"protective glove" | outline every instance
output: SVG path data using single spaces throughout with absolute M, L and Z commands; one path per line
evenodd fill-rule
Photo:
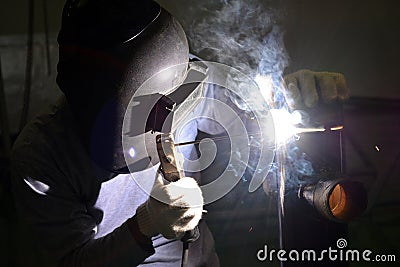
M 312 108 L 320 101 L 327 103 L 346 100 L 349 96 L 349 92 L 344 75 L 339 73 L 327 72 L 315 72 L 308 70 L 300 70 L 296 72 L 288 75 L 284 77 L 285 86 L 284 96 L 285 94 L 286 101 L 291 109 Z
M 186 231 L 193 230 L 198 224 L 202 216 L 203 208 L 203 198 L 201 190 L 197 183 L 193 178 L 185 177 L 175 182 L 170 183 L 164 180 L 160 172 L 158 173 L 151 192 L 150 198 L 137 209 L 136 216 L 139 228 L 142 233 L 148 237 L 154 236 L 161 233 L 166 239 L 180 239 Z

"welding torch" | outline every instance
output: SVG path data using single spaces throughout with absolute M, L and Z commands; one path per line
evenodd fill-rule
M 171 182 L 175 182 L 184 177 L 185 175 L 182 166 L 182 164 L 176 154 L 175 146 L 174 142 L 173 135 L 168 133 L 169 134 L 160 134 L 156 136 L 157 150 L 160 162 L 160 170 L 167 181 Z M 183 243 L 182 259 L 181 266 L 184 267 L 188 266 L 188 262 L 189 244 L 195 241 L 199 238 L 200 232 L 197 225 L 193 230 L 187 231 L 181 239 Z
M 199 102 L 204 93 L 204 85 L 207 78 L 208 67 L 194 58 L 189 65 L 187 76 L 183 84 L 171 93 L 167 95 L 161 95 L 159 99 L 152 108 L 146 122 L 146 131 L 157 132 L 161 133 L 156 136 L 156 147 L 160 162 L 160 170 L 166 180 L 174 183 L 185 176 L 182 163 L 177 156 L 174 143 L 172 122 L 175 121 L 175 124 L 179 124 L 179 120 L 173 115 L 177 113 L 189 113 L 195 105 L 183 105 L 182 103 L 186 100 L 194 104 Z M 197 225 L 193 230 L 187 231 L 181 239 L 183 243 L 182 259 L 181 266 L 184 267 L 188 266 L 189 243 L 196 241 L 199 237 L 200 233 Z

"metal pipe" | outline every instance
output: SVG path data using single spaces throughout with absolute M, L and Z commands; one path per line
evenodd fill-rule
M 367 193 L 362 183 L 355 181 L 342 179 L 340 180 L 332 180 L 320 181 L 317 183 L 312 185 L 308 185 L 299 189 L 298 194 L 299 198 L 305 199 L 321 216 L 332 221 L 341 222 L 347 222 L 352 220 L 361 215 L 366 209 L 368 201 Z

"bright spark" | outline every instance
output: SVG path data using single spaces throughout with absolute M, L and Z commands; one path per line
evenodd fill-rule
M 326 129 L 322 127 L 318 128 L 304 128 L 298 127 L 296 128 L 295 129 L 296 133 L 303 133 L 320 132 L 325 132 L 326 130 Z
M 279 144 L 287 143 L 285 142 L 295 135 L 302 133 L 321 132 L 327 131 L 324 127 L 308 128 L 296 127 L 295 125 L 301 124 L 302 120 L 301 114 L 299 112 L 295 112 L 291 113 L 284 109 L 271 109 L 270 111 L 272 115 L 274 121 L 275 133 L 276 142 Z
M 332 131 L 334 131 L 341 130 L 345 127 L 341 125 L 338 125 L 340 126 L 336 126 L 329 129 Z
M 375 149 L 377 152 L 380 152 L 380 149 L 376 144 Z
M 290 113 L 287 109 L 281 108 L 283 109 L 270 109 L 271 114 L 274 121 L 275 135 L 275 140 L 276 144 L 280 145 L 279 154 L 278 161 L 281 167 L 280 171 L 279 190 L 279 199 L 280 211 L 283 216 L 284 212 L 284 208 L 285 186 L 286 175 L 285 166 L 284 162 L 282 158 L 285 150 L 286 145 L 290 138 L 298 134 L 302 133 L 319 132 L 323 132 L 326 130 L 324 127 L 314 128 L 304 128 L 296 127 L 296 125 L 301 125 L 303 121 L 303 118 L 301 113 L 297 111 Z M 261 93 L 263 97 L 268 104 L 272 104 L 273 94 L 273 82 L 272 77 L 266 76 L 258 75 L 255 77 L 255 81 L 258 85 Z

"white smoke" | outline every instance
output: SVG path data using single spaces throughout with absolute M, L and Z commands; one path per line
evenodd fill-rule
M 254 78 L 257 74 L 266 75 L 272 75 L 275 81 L 280 80 L 283 72 L 288 63 L 288 55 L 283 43 L 284 32 L 279 24 L 284 11 L 281 7 L 273 6 L 271 1 L 265 1 L 261 5 L 261 1 L 251 0 L 249 1 L 219 1 L 219 5 L 215 4 L 217 8 L 213 10 L 204 9 L 202 13 L 203 17 L 201 21 L 195 19 L 187 30 L 190 44 L 193 53 L 208 60 L 216 61 L 233 67 Z M 266 6 L 271 3 L 270 7 Z
M 278 107 L 286 106 L 285 102 L 281 89 L 281 83 L 284 70 L 288 66 L 289 57 L 284 45 L 284 32 L 279 23 L 283 13 L 282 7 L 273 6 L 271 1 L 258 1 L 254 0 L 244 1 L 234 1 L 219 1 L 220 7 L 207 13 L 203 20 L 199 22 L 195 20 L 192 25 L 188 30 L 189 41 L 191 46 L 192 52 L 208 60 L 214 61 L 231 66 L 248 75 L 254 79 L 264 77 L 260 80 L 270 80 L 272 88 L 259 88 L 262 90 L 269 90 L 274 92 L 274 101 L 278 103 Z M 283 212 L 283 208 L 285 181 L 285 175 L 281 172 L 279 185 L 280 205 Z M 240 103 L 240 101 L 231 96 L 234 103 Z M 243 109 L 243 105 L 237 104 L 239 108 Z M 265 5 L 271 4 L 270 8 Z
M 201 21 L 194 15 L 189 25 L 190 18 L 186 18 L 187 32 L 191 49 L 193 53 L 207 60 L 219 62 L 235 68 L 255 79 L 261 90 L 272 90 L 276 108 L 287 109 L 287 105 L 282 90 L 282 80 L 284 71 L 289 62 L 289 57 L 284 44 L 284 31 L 281 24 L 285 11 L 283 6 L 274 1 L 249 0 L 249 1 L 222 0 L 213 2 L 213 8 L 204 8 L 200 11 Z M 312 175 L 313 171 L 311 162 L 307 160 L 304 153 L 300 155 L 295 143 L 288 143 L 285 162 L 278 162 L 272 166 L 271 172 L 281 173 L 274 177 L 280 177 L 278 183 L 281 208 L 283 213 L 285 185 L 289 188 L 294 188 L 302 183 L 299 177 Z M 245 105 L 241 105 L 241 101 L 231 96 L 232 101 L 241 109 L 247 110 Z M 271 86 L 264 86 L 256 80 L 267 81 Z M 283 169 L 278 167 L 284 165 Z

